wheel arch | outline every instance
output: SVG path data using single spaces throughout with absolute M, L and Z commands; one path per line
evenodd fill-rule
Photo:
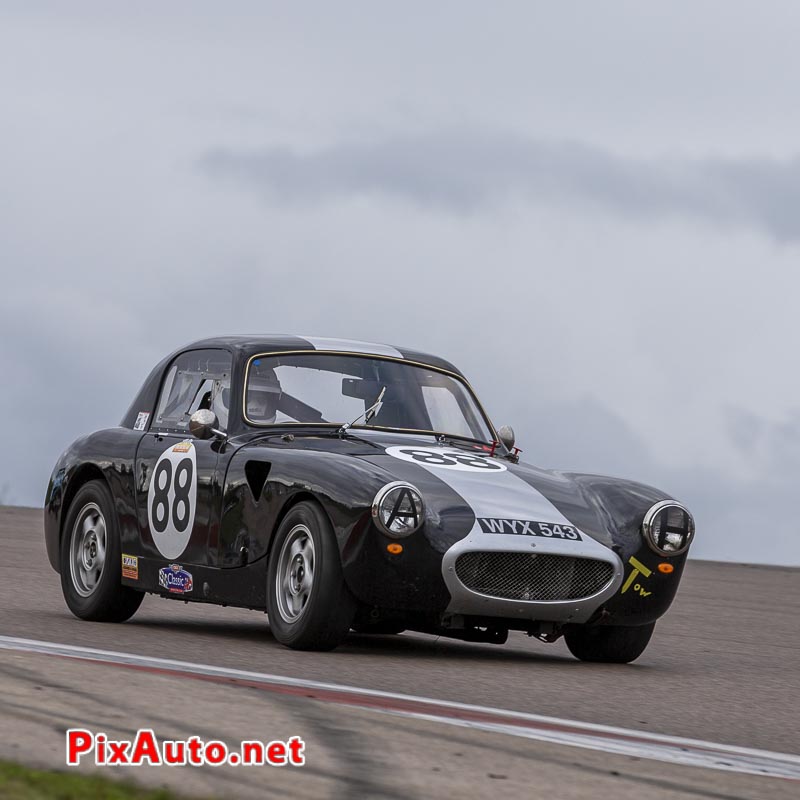
M 321 498 L 316 495 L 311 491 L 303 489 L 296 492 L 288 498 L 281 508 L 276 518 L 270 534 L 270 539 L 266 561 L 267 569 L 278 530 L 289 512 L 297 505 L 303 502 L 312 502 L 320 508 L 331 526 L 335 532 L 335 528 L 329 512 Z
M 94 480 L 101 480 L 110 492 L 110 485 L 102 469 L 96 464 L 92 462 L 80 464 L 73 472 L 67 485 L 62 504 L 59 526 L 59 539 L 58 544 L 60 545 L 64 530 L 64 525 L 69 513 L 70 508 L 75 497 L 82 487 Z

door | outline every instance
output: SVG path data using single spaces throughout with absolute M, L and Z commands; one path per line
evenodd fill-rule
M 196 410 L 205 408 L 216 412 L 221 430 L 227 429 L 232 357 L 228 350 L 190 350 L 178 356 L 166 370 L 156 410 L 148 432 L 139 442 L 136 458 L 137 509 L 144 555 L 163 560 L 167 567 L 170 563 L 204 565 L 209 563 L 207 546 L 210 526 L 218 524 L 221 495 L 219 475 L 219 440 L 198 440 L 188 432 L 189 419 Z

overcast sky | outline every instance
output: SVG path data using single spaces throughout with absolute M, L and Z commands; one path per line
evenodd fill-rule
M 800 219 L 799 5 L 787 2 L 421 3 L 5 3 L 0 3 L 0 403 L 4 448 L 0 466 L 0 495 L 8 502 L 40 506 L 55 458 L 77 435 L 118 422 L 150 367 L 167 352 L 197 337 L 222 333 L 291 332 L 382 341 L 442 354 L 465 370 L 497 424 L 513 423 L 526 459 L 541 466 L 615 474 L 658 485 L 689 505 L 699 522 L 693 556 L 799 565 L 800 545 L 796 506 L 800 476 L 800 374 L 797 370 Z

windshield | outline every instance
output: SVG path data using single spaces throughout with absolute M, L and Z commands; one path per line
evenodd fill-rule
M 367 427 L 432 432 L 491 442 L 493 434 L 473 395 L 464 383 L 449 374 L 430 368 L 383 358 L 319 353 L 262 356 L 252 359 L 248 368 L 244 415 L 249 423 L 257 425 L 302 423 L 340 425 L 351 422 L 353 428 Z M 367 421 L 363 415 L 372 407 L 373 413 Z

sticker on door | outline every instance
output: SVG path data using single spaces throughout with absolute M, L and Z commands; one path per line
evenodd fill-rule
M 147 506 L 150 531 L 157 549 L 166 559 L 177 559 L 185 550 L 189 542 L 193 528 L 197 501 L 197 480 L 196 453 L 193 443 L 187 440 L 170 446 L 161 455 L 155 465 L 148 492 Z

